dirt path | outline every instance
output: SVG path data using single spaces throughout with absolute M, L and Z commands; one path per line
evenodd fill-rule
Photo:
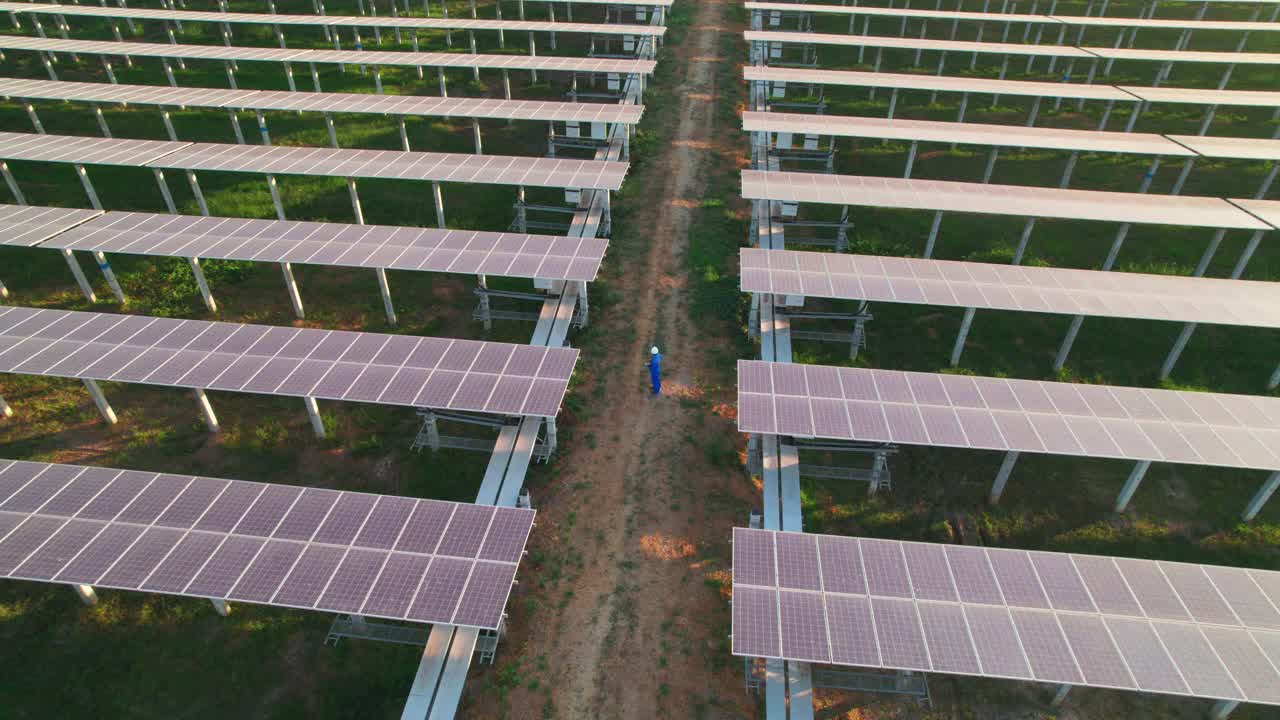
M 710 374 L 712 349 L 727 346 L 719 330 L 707 333 L 691 315 L 681 255 L 717 153 L 738 153 L 736 138 L 724 141 L 724 112 L 715 112 L 727 89 L 718 88 L 722 69 L 736 60 L 722 56 L 722 35 L 741 29 L 726 27 L 727 0 L 697 0 L 696 15 L 674 55 L 673 129 L 669 143 L 630 180 L 646 190 L 643 246 L 617 249 L 630 257 L 615 285 L 624 300 L 597 320 L 601 331 L 592 341 L 611 344 L 596 381 L 604 391 L 590 393 L 588 415 L 567 451 L 555 460 L 559 474 L 537 499 L 540 511 L 530 557 L 539 571 L 514 614 L 502 659 L 490 683 L 478 683 L 466 712 L 469 717 L 566 718 L 743 717 L 752 705 L 742 689 L 741 669 L 728 654 L 728 607 L 722 588 L 728 580 L 730 527 L 744 523 L 754 493 L 736 458 L 739 441 L 731 419 L 718 416 L 701 383 Z M 649 397 L 645 364 L 650 344 L 661 345 L 666 367 L 662 397 Z

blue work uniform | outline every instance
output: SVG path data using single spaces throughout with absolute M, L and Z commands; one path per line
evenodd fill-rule
M 652 388 L 652 394 L 659 395 L 661 388 L 661 354 L 651 355 L 648 365 Z

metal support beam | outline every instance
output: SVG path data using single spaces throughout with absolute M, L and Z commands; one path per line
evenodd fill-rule
M 292 270 L 291 263 L 287 262 L 281 262 L 280 265 L 286 289 L 296 315 L 300 319 L 304 319 L 305 315 L 303 305 L 300 297 L 300 293 Z
M 205 390 L 200 388 L 196 388 L 192 390 L 193 394 L 209 432 L 216 433 L 220 431 L 220 425 L 208 399 Z
M 1280 485 L 1280 471 L 1272 472 L 1259 490 L 1250 501 L 1241 518 L 1247 522 L 1252 521 Z
M 95 294 L 76 258 L 72 250 L 68 248 L 62 248 L 61 252 L 78 284 L 83 293 L 90 303 L 96 303 L 98 302 Z
M 976 309 L 968 306 L 965 310 L 960 329 L 954 344 L 950 358 L 950 366 L 955 367 L 958 365 L 972 321 L 976 313 Z
M 314 432 L 317 438 L 324 439 L 326 434 L 322 418 L 319 411 L 317 402 L 314 397 L 308 396 L 304 398 L 304 405 L 306 409 Z
M 996 478 L 989 495 L 989 501 L 992 505 L 998 502 L 1007 484 L 1010 475 L 1019 455 L 1018 451 L 1011 450 L 1006 452 L 1005 456 L 999 469 Z
M 217 312 L 217 306 L 216 302 L 212 296 L 206 278 L 200 265 L 199 258 L 193 257 L 186 259 L 195 279 L 206 307 L 210 313 Z
M 1050 706 L 1055 708 L 1061 706 L 1065 700 L 1072 686 L 1068 684 L 1059 685 L 1055 694 L 1050 702 Z
M 1129 502 L 1141 483 L 1151 463 L 1150 461 L 1139 461 L 1135 465 L 1118 496 L 1114 508 L 1115 512 L 1123 512 L 1126 508 Z
M 210 602 L 215 610 L 219 615 L 224 617 L 228 616 L 230 609 L 226 600 L 215 598 L 210 598 Z
M 444 208 L 441 189 L 439 182 L 432 181 L 432 191 L 437 220 L 438 228 L 445 229 L 446 225 L 444 213 Z
M 83 379 L 82 381 L 105 421 L 109 424 L 115 424 L 117 421 L 117 417 L 104 395 L 96 380 L 88 379 Z
M 13 411 L 9 404 L 0 395 L 0 417 L 7 418 L 13 416 Z

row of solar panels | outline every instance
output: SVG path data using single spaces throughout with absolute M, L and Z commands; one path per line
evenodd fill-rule
M 534 511 L 139 471 L 0 460 L 0 577 L 173 594 L 422 622 L 436 622 L 497 629 L 533 521 Z
M 748 82 L 787 83 L 884 88 L 911 90 L 1042 97 L 1129 102 L 1167 103 L 1256 107 L 1280 107 L 1280 92 L 1262 91 L 1161 87 L 1011 80 L 991 78 L 853 71 L 843 71 L 789 67 L 745 66 L 743 75 Z
M 537 100 L 515 100 L 350 93 L 266 91 L 131 85 L 28 79 L 0 79 L 0 97 L 33 100 L 49 100 L 182 107 L 284 111 L 450 117 L 636 125 L 644 109 L 642 105 L 599 103 L 577 103 Z
M 979 548 L 734 528 L 732 638 L 733 654 L 855 666 L 1006 678 L 1276 704 L 1280 700 L 1280 572 L 1069 554 Z
M 594 280 L 607 246 L 607 240 L 556 236 L 405 227 L 122 212 L 27 206 L 0 205 L 0 245 L 108 252 L 165 257 L 186 257 L 475 274 L 536 279 L 586 282 Z
M 886 17 L 900 19 L 941 20 L 1025 24 L 1038 24 L 1116 28 L 1212 30 L 1250 32 L 1265 32 L 1280 31 L 1280 25 L 1271 22 L 1206 20 L 1202 19 L 1167 19 L 1063 15 L 1008 12 L 1000 13 L 884 7 L 827 5 L 747 1 L 743 5 L 748 12 L 822 14 L 867 17 Z
M 126 8 L 16 2 L 0 2 L 0 10 L 16 14 L 36 13 L 61 16 L 121 18 L 179 22 L 192 22 L 343 27 L 369 27 L 426 30 L 481 30 L 490 31 L 580 33 L 602 35 L 626 35 L 638 37 L 662 37 L 667 27 L 644 24 L 611 24 L 488 19 L 348 16 L 217 12 L 159 9 Z
M 1280 201 L 1160 195 L 946 181 L 749 170 L 742 171 L 742 195 L 746 199 L 990 214 L 1233 229 L 1270 230 L 1280 226 Z
M 208 170 L 341 177 L 374 178 L 609 190 L 619 190 L 628 166 L 625 162 L 532 157 L 282 146 L 221 144 L 0 132 L 0 159 L 191 170 Z
M 577 358 L 578 350 L 474 341 L 80 312 L 7 307 L 0 310 L 0 372 L 152 384 L 172 387 L 205 388 L 299 397 L 311 397 L 539 417 L 556 416 Z
M 801 32 L 763 31 L 748 30 L 743 33 L 748 43 L 814 45 L 970 53 L 1093 60 L 1150 61 L 1164 63 L 1194 62 L 1251 65 L 1280 65 L 1280 53 L 1140 49 L 1117 47 L 1079 47 L 1068 45 L 1046 45 L 905 38 L 862 35 L 839 35 Z
M 0 49 L 55 53 L 231 61 L 261 61 L 413 67 L 462 68 L 545 71 L 633 75 L 651 75 L 656 63 L 652 60 L 554 56 L 448 53 L 400 51 L 288 49 L 78 40 L 69 40 L 0 35 Z
M 843 116 L 748 111 L 743 113 L 743 129 L 749 132 L 790 133 L 891 140 L 1048 149 L 1087 152 L 1106 152 L 1175 157 L 1204 157 L 1218 159 L 1280 160 L 1280 140 L 1269 139 L 1083 130 L 1042 127 Z

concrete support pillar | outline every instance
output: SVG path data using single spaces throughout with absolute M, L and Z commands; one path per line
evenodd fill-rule
M 292 271 L 291 263 L 283 261 L 280 265 L 286 289 L 296 315 L 300 319 L 304 319 L 305 315 L 298 287 Z
M 13 411 L 10 405 L 6 402 L 2 396 L 0 396 L 0 417 L 8 418 L 13 416 Z
M 209 312 L 217 312 L 217 305 L 212 295 L 198 258 L 192 257 L 187 259 L 188 263 L 198 287 L 205 305 Z
M 1115 512 L 1123 512 L 1134 494 L 1138 488 L 1150 465 L 1150 461 L 1139 461 L 1135 465 L 1124 485 L 1118 497 L 1114 508 Z
M 475 152 L 476 155 L 482 155 L 483 153 L 481 130 L 478 120 L 479 119 L 473 118 L 471 122 L 472 126 L 474 142 Z
M 200 388 L 196 388 L 192 390 L 193 394 L 209 432 L 216 433 L 220 431 L 220 425 L 208 399 L 205 390 Z
M 447 85 L 443 67 L 437 67 L 437 72 L 438 84 L 440 92 L 440 97 L 448 98 Z
M 1250 501 L 1242 515 L 1242 519 L 1248 522 L 1253 520 L 1280 485 L 1280 471 L 1276 472 L 1272 472 L 1259 490 Z
M 999 469 L 996 478 L 989 495 L 989 502 L 993 504 L 998 502 L 1004 490 L 1013 468 L 1019 455 L 1018 451 L 1011 450 L 1006 452 L 1005 456 Z
M 67 248 L 62 248 L 61 252 L 78 284 L 83 293 L 90 303 L 97 303 L 97 298 L 83 271 L 74 255 L 73 251 Z
M 398 116 L 397 119 L 398 128 L 402 145 L 402 150 L 406 152 L 411 152 L 411 147 L 407 133 L 407 129 L 404 116 Z
M 308 396 L 304 398 L 304 403 L 314 432 L 317 438 L 323 439 L 325 436 L 325 430 L 316 399 Z
M 967 307 L 965 311 L 959 331 L 950 356 L 950 366 L 955 367 L 958 365 L 972 321 L 976 313 L 976 309 L 972 307 Z
M 1055 694 L 1050 703 L 1050 707 L 1060 707 L 1065 700 L 1072 686 L 1068 684 L 1059 685 Z
M 337 149 L 339 146 L 336 131 L 331 114 L 326 111 L 323 115 L 326 127 L 332 147 Z
M 89 379 L 83 379 L 82 381 L 105 421 L 109 424 L 115 424 L 118 418 L 106 399 L 100 387 L 95 380 Z
M 221 616 L 226 617 L 229 613 L 230 609 L 226 600 L 215 598 L 210 598 L 210 602 L 217 613 Z
M 355 178 L 347 177 L 346 181 L 356 223 L 361 225 L 365 224 L 361 205 L 357 189 Z
M 94 588 L 90 585 L 77 584 L 71 586 L 73 590 L 83 603 L 88 606 L 96 605 L 97 601 L 97 596 Z

